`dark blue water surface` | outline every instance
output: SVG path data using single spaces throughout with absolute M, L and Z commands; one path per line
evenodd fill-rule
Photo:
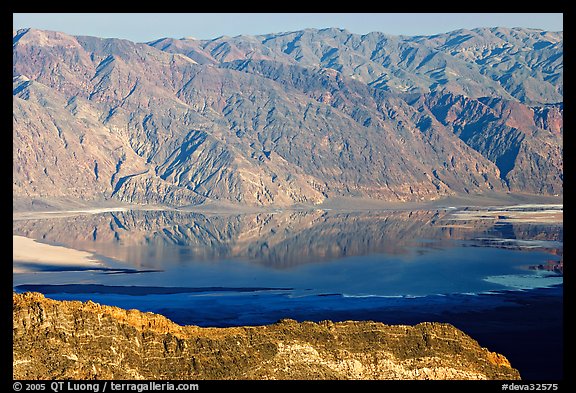
M 491 350 L 504 353 L 525 379 L 561 379 L 563 375 L 563 279 L 557 270 L 543 269 L 561 261 L 563 236 L 562 223 L 541 223 L 508 219 L 505 214 L 489 215 L 468 214 L 467 209 L 429 211 L 386 211 L 355 213 L 316 211 L 282 212 L 224 216 L 170 211 L 130 211 L 45 219 L 14 221 L 14 234 L 92 252 L 105 262 L 100 269 L 48 269 L 36 266 L 35 273 L 14 274 L 15 291 L 38 291 L 58 300 L 91 300 L 99 303 L 160 313 L 178 323 L 205 326 L 268 325 L 283 318 L 302 320 L 372 320 L 392 324 L 412 324 L 425 321 L 448 322 L 463 330 Z

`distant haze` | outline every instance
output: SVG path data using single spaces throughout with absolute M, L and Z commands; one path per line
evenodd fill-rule
M 14 13 L 13 18 L 13 30 L 29 27 L 63 32 L 67 34 L 122 38 L 137 42 L 144 42 L 164 37 L 178 38 L 187 37 L 194 37 L 198 39 L 210 39 L 222 36 L 253 35 L 301 30 L 307 28 L 324 28 L 333 27 L 345 29 L 357 34 L 365 34 L 375 31 L 393 35 L 433 35 L 463 28 L 470 29 L 480 27 L 512 27 L 535 28 L 550 31 L 563 31 L 563 14 L 559 13 L 383 13 L 205 13 L 186 14 L 182 13 L 46 13 Z

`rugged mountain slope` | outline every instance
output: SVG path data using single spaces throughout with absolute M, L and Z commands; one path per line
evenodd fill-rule
M 463 96 L 442 92 L 433 92 L 410 102 L 420 111 L 430 113 L 434 118 L 454 132 L 461 140 L 498 166 L 501 179 L 505 181 L 511 191 L 527 191 L 546 194 L 562 194 L 563 174 L 563 127 L 562 123 L 563 111 L 563 104 L 551 104 L 544 106 L 531 107 L 512 101 L 487 97 L 475 100 Z
M 519 379 L 519 374 L 504 357 L 479 346 L 477 342 L 449 324 L 425 323 L 414 326 L 391 326 L 373 322 L 314 323 L 285 320 L 270 326 L 225 328 L 203 328 L 177 325 L 160 315 L 99 305 L 91 302 L 61 302 L 48 299 L 36 292 L 13 295 L 13 379 L 22 379 L 247 379 Z
M 287 204 L 305 201 L 319 202 L 324 198 L 320 192 L 314 189 L 314 180 L 297 168 L 290 168 L 277 179 L 271 172 L 276 167 L 263 164 L 259 157 L 245 156 L 247 147 L 228 144 L 223 134 L 229 132 L 222 119 L 208 108 L 200 114 L 198 101 L 188 105 L 179 99 L 179 91 L 199 73 L 202 92 L 219 105 L 223 105 L 225 97 L 219 96 L 220 71 L 194 68 L 193 62 L 180 56 L 169 55 L 142 44 L 134 44 L 127 41 L 89 38 L 72 38 L 61 33 L 29 31 L 15 42 L 14 73 L 25 72 L 35 75 L 37 81 L 64 95 L 60 105 L 54 108 L 59 112 L 72 111 L 71 115 L 77 118 L 82 115 L 75 112 L 75 107 L 63 107 L 64 103 L 86 98 L 87 111 L 93 112 L 103 128 L 122 139 L 135 158 L 121 156 L 115 160 L 112 175 L 102 171 L 102 182 L 110 182 L 110 187 L 104 197 L 112 197 L 132 203 L 166 203 L 176 205 L 185 205 L 202 201 L 203 197 L 220 198 L 251 204 Z M 69 71 L 53 64 L 70 57 L 87 58 L 92 59 L 92 64 L 75 63 L 77 73 L 87 75 L 94 73 L 90 81 L 71 82 L 60 88 Z M 25 175 L 20 193 L 28 197 L 46 195 L 38 195 L 35 179 Z M 28 94 L 29 85 L 17 85 L 14 89 L 16 96 L 32 102 L 36 102 L 36 96 Z M 71 188 L 72 182 L 56 182 L 49 175 L 44 181 L 57 184 L 54 191 L 46 190 L 47 196 L 55 196 L 56 188 Z M 15 140 L 25 139 L 28 130 L 24 127 L 15 127 Z M 32 64 L 37 64 L 40 70 L 50 69 L 51 72 L 34 72 L 28 68 Z M 71 189 L 69 195 L 84 200 L 86 196 Z M 33 156 L 37 160 L 32 167 L 51 165 Z M 282 167 L 285 163 L 279 156 L 275 161 L 276 166 Z M 75 167 L 75 162 L 63 162 L 64 167 Z M 89 187 L 86 193 L 95 193 L 100 190 Z M 43 122 L 36 126 L 48 133 Z M 84 161 L 93 161 L 92 157 L 80 157 Z M 75 42 L 74 46 L 67 44 L 69 39 Z
M 528 31 L 477 30 L 430 37 L 389 37 L 376 32 L 362 37 L 337 29 L 313 30 L 253 37 L 222 37 L 209 41 L 163 39 L 143 45 L 124 40 L 74 36 L 30 29 L 13 33 L 14 110 L 14 201 L 57 198 L 66 198 L 87 202 L 114 200 L 182 206 L 216 199 L 255 206 L 316 204 L 335 196 L 357 196 L 399 201 L 435 199 L 456 193 L 481 193 L 487 191 L 562 194 L 562 104 L 527 105 L 521 102 L 557 102 L 562 90 L 562 34 Z M 486 45 L 500 49 L 516 63 L 533 70 L 530 77 L 539 85 L 540 97 L 526 86 L 510 91 L 481 67 L 497 64 L 494 56 L 482 50 Z M 532 56 L 518 49 L 532 46 Z M 459 77 L 451 76 L 447 69 L 457 69 Z M 384 72 L 396 75 L 385 82 Z M 417 89 L 397 87 L 412 83 Z M 461 109 L 454 103 L 465 100 Z
M 519 28 L 481 28 L 470 30 L 462 29 L 432 36 L 392 36 L 377 32 L 361 35 L 354 34 L 342 29 L 329 28 L 324 30 L 308 29 L 299 31 L 257 36 L 220 37 L 213 40 L 175 39 L 163 39 L 149 43 L 163 51 L 185 54 L 204 63 L 217 63 L 243 59 L 262 60 L 274 60 L 286 63 L 296 63 L 308 67 L 332 68 L 372 86 L 391 91 L 424 93 L 441 88 L 476 98 L 495 95 L 507 99 L 514 98 L 524 103 L 535 104 L 561 102 L 563 89 L 563 33 Z

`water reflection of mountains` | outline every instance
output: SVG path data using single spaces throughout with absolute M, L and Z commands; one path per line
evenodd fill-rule
M 453 240 L 467 240 L 487 235 L 495 238 L 562 241 L 562 225 L 515 223 L 501 224 L 491 220 L 450 221 L 450 212 L 444 210 L 349 212 L 323 211 L 322 210 L 230 215 L 213 215 L 176 211 L 132 211 L 43 219 L 13 221 L 14 234 L 92 252 L 140 266 L 152 266 L 167 260 L 184 263 L 188 260 L 246 259 L 273 267 L 280 268 L 317 261 L 376 253 L 403 254 L 415 249 L 424 252 L 432 247 L 449 247 Z

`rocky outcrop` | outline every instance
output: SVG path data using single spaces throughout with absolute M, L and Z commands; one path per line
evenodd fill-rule
M 435 323 L 422 323 L 415 326 L 390 326 L 374 322 L 297 322 L 293 320 L 283 320 L 270 326 L 222 328 L 204 328 L 178 325 L 160 315 L 99 305 L 92 302 L 64 302 L 51 300 L 38 293 L 13 294 L 13 378 L 18 379 L 324 379 L 519 379 L 519 374 L 502 355 L 491 352 L 451 325 Z

